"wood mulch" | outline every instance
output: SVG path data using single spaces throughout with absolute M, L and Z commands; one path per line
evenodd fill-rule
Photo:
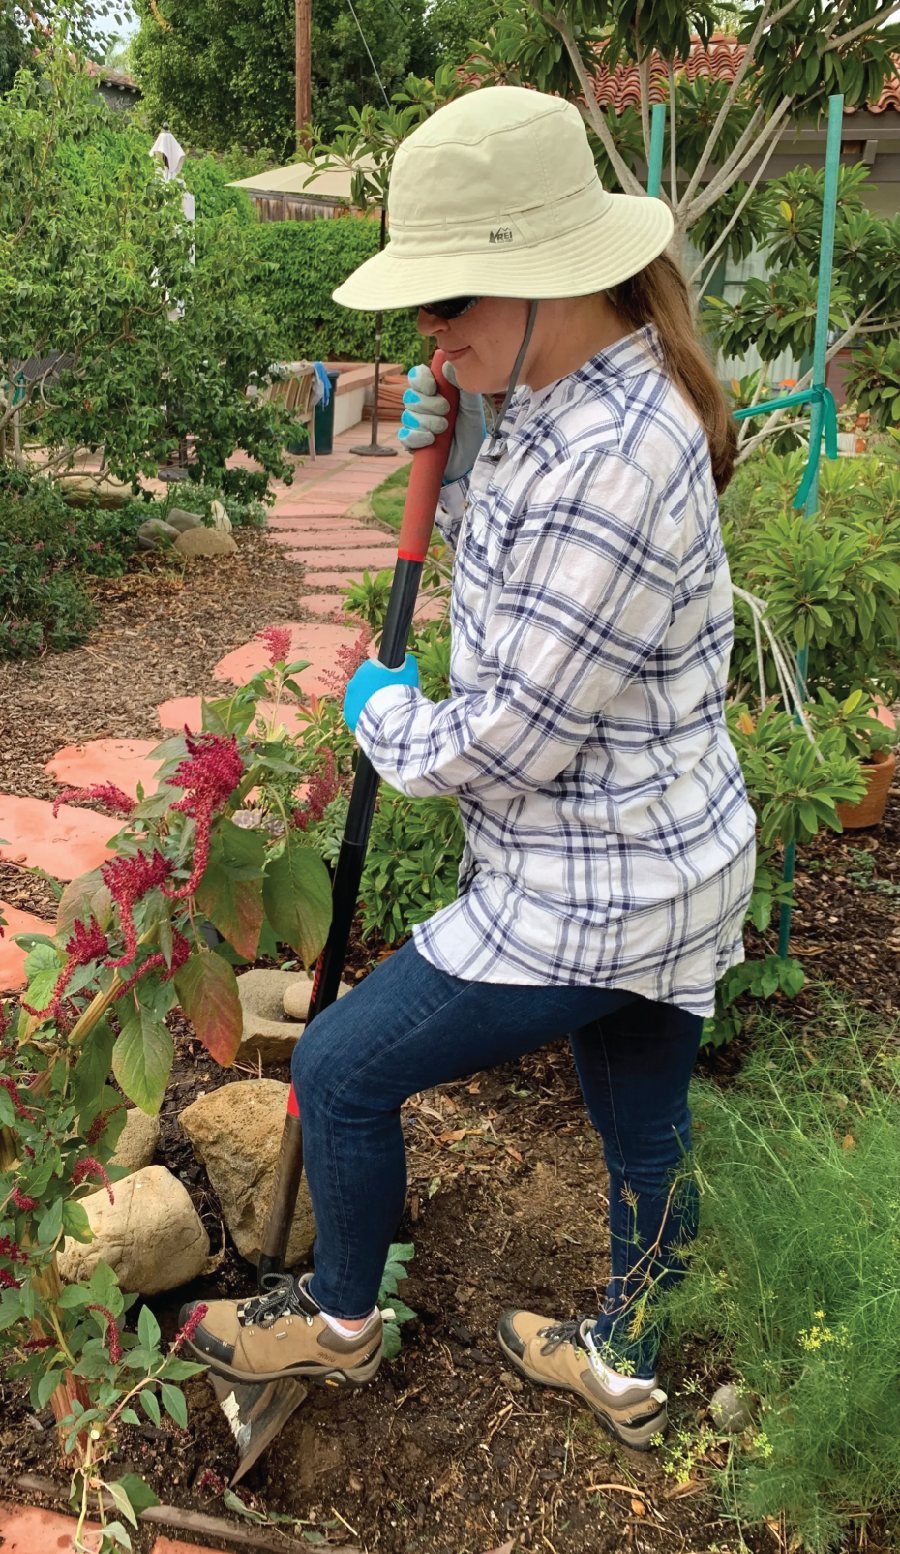
M 374 1554 L 481 1554 L 505 1546 L 557 1554 L 697 1554 L 713 1548 L 773 1554 L 778 1542 L 767 1529 L 743 1530 L 724 1515 L 711 1480 L 728 1447 L 715 1445 L 684 1485 L 666 1467 L 666 1454 L 640 1455 L 615 1447 L 573 1398 L 531 1388 L 505 1370 L 493 1337 L 497 1315 L 508 1306 L 527 1306 L 560 1317 L 597 1308 L 607 1275 L 606 1180 L 599 1143 L 587 1122 L 568 1048 L 558 1043 L 519 1062 L 415 1098 L 405 1110 L 411 1192 L 398 1238 L 416 1245 L 403 1297 L 419 1316 L 405 1328 L 402 1353 L 358 1394 L 315 1388 L 241 1487 L 255 1508 L 292 1514 L 310 1546 L 352 1543 Z M 62 744 L 104 736 L 155 736 L 155 704 L 171 696 L 218 690 L 211 673 L 218 658 L 270 622 L 297 618 L 300 571 L 255 533 L 239 533 L 237 563 L 190 568 L 182 579 L 163 570 L 101 586 L 101 622 L 85 650 L 0 668 L 0 789 L 50 798 L 54 790 L 42 766 Z M 893 793 L 885 825 L 870 835 L 823 836 L 801 855 L 795 946 L 810 976 L 829 980 L 875 1012 L 891 1014 L 900 1006 L 897 942 L 900 926 L 900 793 Z M 218 1070 L 194 1043 L 189 1025 L 173 1015 L 176 1052 L 156 1160 L 182 1178 L 222 1256 L 214 1274 L 150 1303 L 170 1338 L 183 1300 L 250 1294 L 255 1275 L 223 1231 L 215 1197 L 178 1124 L 178 1114 L 197 1094 L 251 1074 Z M 124 1428 L 115 1469 L 140 1472 L 168 1502 L 231 1517 L 204 1472 L 227 1479 L 237 1464 L 229 1427 L 204 1377 L 187 1384 L 190 1426 Z M 20 1383 L 0 1381 L 0 1491 L 25 1472 L 62 1478 L 47 1410 L 36 1420 Z M 723 1373 L 701 1347 L 663 1354 L 674 1425 L 695 1435 Z M 46 882 L 7 866 L 0 876 L 0 897 L 36 911 L 52 911 Z M 752 1036 L 752 1008 L 744 1036 L 723 1052 L 705 1056 L 703 1070 L 727 1084 Z M 354 937 L 350 966 L 364 975 L 383 948 Z M 753 936 L 752 954 L 772 951 L 774 935 Z M 793 1007 L 800 1016 L 813 1012 L 814 993 L 804 992 Z M 150 1548 L 150 1528 L 134 1535 L 134 1548 Z

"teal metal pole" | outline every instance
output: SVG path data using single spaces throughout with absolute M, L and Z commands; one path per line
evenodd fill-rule
M 660 198 L 666 114 L 666 104 L 658 103 L 651 108 L 651 128 L 648 170 L 647 195 L 656 198 Z
M 844 96 L 836 95 L 829 98 L 822 228 L 813 359 L 813 389 L 825 389 L 827 343 L 829 318 Z M 817 511 L 819 477 L 825 409 L 821 399 L 812 401 L 810 419 L 810 456 L 814 472 L 804 509 L 806 518 L 811 519 Z M 782 904 L 779 927 L 779 956 L 787 958 L 790 946 L 792 905 L 790 901 Z M 807 694 L 808 648 L 798 650 L 796 661 L 796 682 L 799 694 L 805 698 Z M 786 884 L 793 885 L 796 865 L 796 844 L 791 842 L 785 852 L 783 879 Z

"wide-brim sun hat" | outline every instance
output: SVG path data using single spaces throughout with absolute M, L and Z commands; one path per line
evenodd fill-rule
M 637 273 L 667 248 L 675 226 L 670 209 L 659 199 L 608 193 L 599 180 L 580 112 L 566 100 L 522 88 L 503 86 L 474 90 L 440 109 L 401 144 L 395 155 L 388 193 L 390 240 L 384 250 L 363 263 L 333 294 L 335 300 L 351 308 L 374 311 L 411 307 L 456 296 L 489 296 L 546 299 L 586 295 L 613 287 Z

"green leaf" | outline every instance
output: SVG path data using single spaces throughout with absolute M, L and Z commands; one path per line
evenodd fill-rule
M 36 1397 L 38 1407 L 43 1409 L 58 1384 L 64 1380 L 65 1372 L 60 1370 L 50 1370 L 45 1375 L 41 1376 L 37 1384 Z
M 61 1235 L 62 1225 L 63 1199 L 59 1196 L 45 1212 L 39 1222 L 38 1229 L 38 1242 L 43 1248 L 50 1245 Z
M 183 1429 L 187 1429 L 188 1419 L 186 1400 L 182 1391 L 176 1386 L 164 1382 L 161 1387 L 163 1407 L 176 1424 Z
M 14 1128 L 16 1121 L 16 1114 L 11 1097 L 4 1087 L 0 1092 L 0 1126 Z
M 62 1227 L 66 1234 L 82 1244 L 88 1244 L 94 1239 L 87 1213 L 80 1201 L 71 1199 L 64 1202 L 62 1213 Z M 98 1187 L 102 1188 L 102 1183 L 97 1183 Z
M 137 1330 L 140 1343 L 149 1350 L 157 1347 L 159 1343 L 161 1332 L 158 1322 L 152 1312 L 147 1306 L 143 1306 L 139 1315 Z
M 120 1521 L 114 1521 L 106 1525 L 104 1530 L 107 1537 L 111 1538 L 116 1542 L 126 1549 L 131 1550 L 133 1546 L 132 1541 L 126 1529 Z
M 79 1117 L 87 1106 L 98 1099 L 110 1072 L 115 1036 L 107 1021 L 103 1018 L 87 1035 L 72 1074 L 71 1087 L 71 1097 L 76 1113 Z
M 130 1473 L 123 1475 L 117 1481 L 118 1485 L 126 1494 L 132 1508 L 138 1516 L 145 1510 L 161 1503 L 152 1488 L 141 1478 L 137 1474 Z
M 140 1011 L 127 1022 L 114 1046 L 112 1060 L 115 1077 L 125 1094 L 147 1115 L 158 1115 L 171 1068 L 174 1050 L 172 1036 L 163 1022 L 141 1005 Z
M 208 953 L 195 953 L 176 975 L 175 984 L 183 1012 L 193 1024 L 197 1035 L 216 1062 L 227 1067 L 233 1062 L 239 1048 L 243 1029 L 243 1019 L 234 970 L 222 958 Z
M 61 962 L 59 954 L 53 946 L 42 941 L 34 945 L 27 955 L 24 964 L 24 971 L 30 985 L 32 978 L 43 972 L 52 972 L 54 982 L 61 968 Z
M 133 1525 L 137 1528 L 137 1517 L 128 1495 L 119 1482 L 106 1482 L 103 1487 L 107 1489 L 119 1510 Z
M 144 1387 L 139 1394 L 140 1403 L 150 1420 L 158 1427 L 161 1422 L 161 1417 L 159 1403 L 155 1395 L 148 1387 Z
M 210 862 L 194 896 L 199 908 L 229 944 L 247 961 L 256 958 L 264 916 L 262 878 L 248 879 L 234 878 L 223 864 Z
M 224 1505 L 251 1522 L 262 1522 L 266 1519 L 259 1513 L 250 1507 L 231 1489 L 226 1488 L 223 1495 Z
M 298 842 L 290 831 L 286 834 L 284 852 L 267 867 L 263 890 L 266 915 L 278 939 L 290 946 L 307 966 L 315 960 L 325 943 L 332 916 L 331 883 L 325 864 L 313 849 Z
M 62 1309 L 73 1309 L 85 1305 L 91 1298 L 91 1291 L 83 1285 L 72 1284 L 65 1286 L 56 1302 L 57 1306 Z

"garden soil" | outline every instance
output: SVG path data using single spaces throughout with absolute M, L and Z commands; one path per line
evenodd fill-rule
M 599 1145 L 587 1122 L 568 1049 L 557 1044 L 520 1062 L 417 1097 L 404 1109 L 411 1189 L 398 1238 L 416 1246 L 402 1297 L 418 1314 L 405 1328 L 402 1353 L 359 1393 L 315 1387 L 241 1485 L 241 1495 L 256 1512 L 290 1514 L 301 1547 L 344 1545 L 399 1554 L 482 1554 L 500 1548 L 595 1554 L 623 1550 L 685 1554 L 744 1547 L 766 1554 L 780 1545 L 773 1532 L 742 1529 L 723 1515 L 711 1478 L 728 1461 L 726 1440 L 676 1474 L 670 1453 L 641 1455 L 616 1447 L 571 1397 L 530 1387 L 505 1369 L 493 1338 L 497 1315 L 521 1304 L 557 1318 L 596 1310 L 606 1278 L 606 1180 Z M 301 574 L 255 534 L 239 533 L 239 566 L 193 568 L 182 578 L 164 568 L 102 587 L 100 624 L 84 650 L 0 669 L 0 786 L 12 794 L 53 795 L 42 766 L 61 745 L 91 738 L 154 736 L 156 703 L 169 696 L 218 691 L 211 670 L 222 654 L 273 621 L 297 619 Z M 894 793 L 885 826 L 870 834 L 824 839 L 802 853 L 795 947 L 811 977 L 832 981 L 879 1014 L 900 1006 L 900 795 Z M 162 1113 L 158 1162 L 182 1178 L 210 1234 L 214 1269 L 192 1285 L 150 1302 L 170 1340 L 183 1299 L 243 1296 L 254 1289 L 254 1275 L 224 1230 L 215 1196 L 178 1123 L 178 1114 L 200 1094 L 258 1071 L 217 1069 L 175 1013 L 176 1058 Z M 167 1503 L 223 1516 L 252 1531 L 224 1502 L 221 1491 L 237 1464 L 230 1431 L 204 1377 L 187 1383 L 190 1426 L 124 1428 L 114 1472 L 139 1471 Z M 32 1499 L 14 1486 L 22 1473 L 54 1477 L 65 1494 L 49 1410 L 36 1419 L 19 1383 L 0 1381 L 0 1492 Z M 663 1354 L 674 1426 L 687 1441 L 708 1418 L 705 1403 L 726 1375 L 700 1346 Z M 0 895 L 26 910 L 51 911 L 48 884 L 20 869 L 2 866 Z M 752 1036 L 755 1011 L 747 1005 L 741 1039 L 703 1061 L 705 1072 L 726 1085 Z M 354 935 L 347 973 L 358 980 L 385 950 Z M 815 1016 L 814 986 L 791 1006 L 800 1019 Z M 774 950 L 774 935 L 758 936 L 756 954 Z M 150 1528 L 141 1528 L 134 1547 L 150 1548 Z M 270 1065 L 263 1072 L 286 1080 L 287 1072 Z

